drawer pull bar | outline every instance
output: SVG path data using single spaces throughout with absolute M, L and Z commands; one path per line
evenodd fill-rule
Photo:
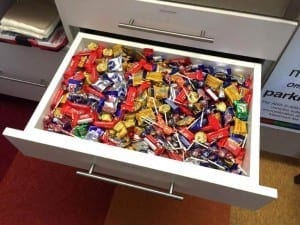
M 129 183 L 122 181 L 106 177 L 93 174 L 93 171 L 95 167 L 95 164 L 92 164 L 88 172 L 76 171 L 76 174 L 82 176 L 88 177 L 94 179 L 105 181 L 111 183 L 136 189 L 145 191 L 172 198 L 179 200 L 183 200 L 183 197 L 178 195 L 173 194 L 174 183 L 172 182 L 169 188 L 169 192 L 164 192 L 150 188 L 134 184 Z
M 2 75 L 3 74 L 4 74 L 1 70 L 0 72 L 0 79 L 8 80 L 21 83 L 27 84 L 35 86 L 37 86 L 45 88 L 48 87 L 44 84 L 41 84 L 37 83 L 24 80 L 10 77 Z
M 164 30 L 158 29 L 153 28 L 149 27 L 134 25 L 134 19 L 130 19 L 129 23 L 120 23 L 119 22 L 118 27 L 133 30 L 142 31 L 151 33 L 160 34 L 177 37 L 182 38 L 184 38 L 198 41 L 212 43 L 214 42 L 214 38 L 206 37 L 205 32 L 206 31 L 202 30 L 199 36 L 181 33 Z

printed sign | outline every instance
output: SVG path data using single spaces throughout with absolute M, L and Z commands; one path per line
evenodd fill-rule
M 262 90 L 261 115 L 261 122 L 274 125 L 300 130 L 300 30 L 298 30 L 279 61 L 273 72 L 264 86 Z

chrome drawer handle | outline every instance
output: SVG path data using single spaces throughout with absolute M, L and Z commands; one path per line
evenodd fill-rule
M 92 178 L 98 180 L 106 181 L 107 182 L 117 184 L 119 185 L 128 187 L 153 193 L 164 196 L 172 198 L 179 200 L 183 200 L 184 198 L 184 197 L 177 195 L 173 194 L 174 183 L 172 182 L 169 188 L 169 192 L 165 192 L 142 186 L 134 184 L 129 183 L 122 181 L 106 177 L 93 174 L 93 171 L 95 167 L 95 164 L 92 164 L 88 172 L 76 171 L 77 176 L 78 175 L 87 177 Z
M 134 19 L 130 19 L 129 23 L 120 23 L 119 22 L 118 27 L 133 30 L 142 31 L 151 33 L 167 35 L 176 37 L 189 39 L 198 41 L 212 43 L 214 42 L 214 38 L 208 37 L 207 38 L 204 30 L 202 30 L 199 36 L 175 32 L 164 30 L 149 27 L 134 25 Z
M 46 88 L 47 86 L 46 84 L 42 84 L 33 82 L 20 79 L 6 76 L 5 77 L 4 72 L 0 71 L 0 79 L 8 80 L 21 83 L 27 84 L 40 87 Z

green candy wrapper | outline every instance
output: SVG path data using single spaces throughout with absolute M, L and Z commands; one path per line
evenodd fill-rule
M 240 120 L 247 121 L 248 119 L 248 105 L 247 103 L 240 100 L 236 100 L 235 102 L 234 100 L 234 106 L 236 113 L 235 112 L 236 117 L 240 119 Z
M 88 124 L 81 124 L 83 125 L 79 125 L 74 128 L 73 133 L 74 135 L 78 137 L 83 138 L 85 137 L 88 131 Z

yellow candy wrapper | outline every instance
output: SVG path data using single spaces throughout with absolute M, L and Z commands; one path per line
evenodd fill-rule
M 144 118 L 155 120 L 155 115 L 152 109 L 151 108 L 147 108 L 147 109 L 142 110 L 137 113 L 136 114 L 136 118 L 138 122 L 138 125 L 142 125 L 144 120 Z
M 88 45 L 88 50 L 94 51 L 95 50 L 98 48 L 98 44 L 97 44 L 94 42 L 90 42 Z
M 126 128 L 134 127 L 135 125 L 135 119 L 130 119 L 123 121 Z
M 207 136 L 205 132 L 200 131 L 196 133 L 195 136 L 195 142 L 202 143 L 206 143 L 207 141 Z
M 212 75 L 208 74 L 205 81 L 205 84 L 215 90 L 219 89 L 220 87 L 223 83 L 223 81 L 217 78 Z
M 100 120 L 107 121 L 112 121 L 113 119 L 111 114 L 107 113 L 103 113 L 102 115 L 101 113 Z
M 234 121 L 235 121 L 234 124 L 232 131 L 232 133 L 245 136 L 245 134 L 246 136 L 248 132 L 247 131 L 247 122 L 245 121 L 243 121 L 237 118 L 235 118 Z
M 121 45 L 117 44 L 118 45 L 114 45 L 112 48 L 113 53 L 114 57 L 116 57 L 122 55 L 123 55 L 123 50 Z
M 148 72 L 146 78 L 148 80 L 156 82 L 162 82 L 163 80 L 163 74 L 160 72 Z
M 158 86 L 154 85 L 154 96 L 157 100 L 158 99 L 168 98 L 169 94 L 169 87 L 167 86 Z
M 236 86 L 232 84 L 231 85 L 225 88 L 224 90 L 225 94 L 229 99 L 231 103 L 232 105 L 234 101 L 239 100 L 242 98 L 242 97 L 239 92 Z
M 143 76 L 142 72 L 138 72 L 140 73 L 133 74 L 132 78 L 133 84 L 133 86 L 137 86 L 141 84 L 143 81 Z

